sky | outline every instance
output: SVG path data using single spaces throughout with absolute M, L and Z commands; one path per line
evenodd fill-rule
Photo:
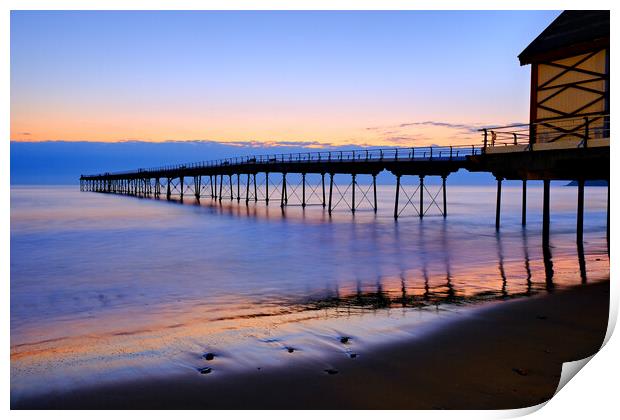
M 15 142 L 117 142 L 132 141 L 155 142 L 198 140 L 263 147 L 336 147 L 344 144 L 411 146 L 438 144 L 473 144 L 479 142 L 478 127 L 528 121 L 530 67 L 520 67 L 516 56 L 558 15 L 558 11 L 461 11 L 329 12 L 245 11 L 158 11 L 12 11 L 11 16 L 11 138 Z

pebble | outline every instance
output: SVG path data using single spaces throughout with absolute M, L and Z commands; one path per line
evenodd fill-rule
M 517 368 L 515 368 L 511 369 L 516 373 L 522 376 L 526 376 L 528 375 L 528 371 L 523 369 Z
M 349 355 L 350 359 L 351 357 L 352 359 L 357 357 L 357 354 L 355 353 L 350 353 Z
M 546 320 L 547 318 L 547 316 L 545 315 L 537 315 L 537 319 L 542 320 Z
M 340 338 L 340 342 L 343 344 L 345 344 L 349 342 L 350 338 L 351 337 L 344 336 Z
M 212 353 L 207 353 L 203 355 L 204 358 L 209 361 L 214 359 L 215 355 Z
M 334 369 L 326 369 L 324 370 L 327 374 L 332 375 L 334 375 L 338 373 L 338 370 Z
M 294 348 L 290 347 L 286 347 L 286 350 L 289 352 L 287 353 L 292 353 L 296 350 Z
M 212 372 L 212 368 L 210 367 L 203 367 L 198 369 L 199 373 L 204 374 L 208 374 Z

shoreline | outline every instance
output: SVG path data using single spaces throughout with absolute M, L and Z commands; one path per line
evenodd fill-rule
M 520 408 L 538 404 L 549 399 L 556 390 L 563 362 L 584 358 L 599 350 L 605 336 L 609 309 L 609 280 L 531 297 L 493 303 L 476 308 L 462 318 L 449 321 L 417 338 L 378 346 L 363 352 L 358 357 L 327 360 L 323 371 L 292 358 L 286 365 L 224 376 L 193 374 L 157 379 L 150 378 L 91 387 L 69 392 L 29 397 L 11 403 L 11 409 L 87 409 L 104 408 L 255 409 L 487 409 Z

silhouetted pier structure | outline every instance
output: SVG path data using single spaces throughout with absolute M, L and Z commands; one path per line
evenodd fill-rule
M 481 147 L 449 147 L 431 147 L 384 149 L 371 149 L 267 155 L 257 155 L 121 172 L 81 176 L 81 190 L 160 198 L 163 194 L 169 200 L 174 194 L 182 200 L 189 193 L 199 200 L 206 197 L 221 201 L 226 199 L 245 203 L 263 201 L 268 205 L 270 200 L 278 199 L 281 207 L 296 204 L 305 207 L 309 204 L 309 193 L 319 196 L 319 204 L 326 208 L 330 214 L 339 201 L 345 200 L 353 214 L 362 199 L 369 200 L 375 213 L 378 207 L 377 202 L 376 178 L 379 173 L 386 170 L 394 174 L 396 180 L 395 219 L 409 204 L 421 219 L 432 205 L 437 205 L 444 217 L 447 215 L 446 190 L 446 179 L 450 174 L 468 166 L 471 161 L 467 158 L 482 153 Z M 400 186 L 402 176 L 415 176 L 419 178 L 419 186 L 414 193 L 419 201 L 413 202 L 408 195 L 409 202 L 399 208 L 399 199 L 402 193 Z M 442 178 L 442 207 L 437 204 L 437 192 L 433 196 L 423 184 L 426 176 L 438 176 Z M 337 187 L 334 177 L 339 174 L 349 176 L 351 181 L 343 192 Z M 373 181 L 368 189 L 361 186 L 356 178 L 361 175 L 370 175 Z M 300 185 L 291 187 L 286 181 L 289 174 L 298 174 L 301 178 Z M 307 182 L 307 176 L 313 174 L 320 175 L 320 184 L 315 186 Z M 297 202 L 289 203 L 289 191 L 295 187 Z M 259 173 L 263 176 L 259 192 Z M 425 206 L 425 197 L 431 200 Z
M 461 146 L 369 149 L 247 156 L 121 172 L 80 176 L 80 190 L 170 199 L 174 196 L 182 199 L 189 194 L 196 199 L 229 200 L 247 205 L 251 202 L 277 200 L 280 206 L 317 204 L 326 207 L 330 215 L 339 201 L 345 200 L 353 214 L 364 199 L 371 203 L 374 212 L 378 210 L 376 178 L 381 171 L 393 173 L 395 185 L 394 216 L 396 220 L 406 207 L 412 207 L 421 219 L 434 206 L 444 218 L 448 214 L 446 182 L 450 174 L 462 169 L 469 171 L 491 173 L 497 180 L 496 229 L 500 228 L 502 180 L 518 180 L 523 181 L 522 224 L 526 223 L 526 202 L 527 180 L 542 180 L 544 185 L 543 202 L 543 237 L 548 237 L 550 214 L 550 184 L 551 180 L 578 181 L 577 234 L 581 240 L 583 233 L 584 184 L 590 180 L 609 180 L 610 154 L 608 129 L 591 130 L 579 120 L 565 119 L 562 123 L 565 128 L 572 126 L 571 136 L 581 136 L 581 142 L 570 148 L 539 148 L 540 143 L 531 141 L 528 135 L 514 135 L 532 130 L 532 125 L 516 126 L 484 129 L 484 139 L 480 146 Z M 405 193 L 401 187 L 401 178 L 407 176 L 418 177 L 419 183 L 413 194 Z M 442 181 L 438 191 L 432 194 L 423 181 L 430 176 L 440 176 Z M 350 182 L 343 193 L 335 184 L 334 178 L 337 174 L 350 176 Z M 373 182 L 367 187 L 360 185 L 356 177 L 361 175 L 370 175 Z M 290 185 L 286 177 L 296 173 L 301 179 L 300 185 Z M 308 182 L 308 175 L 320 175 L 319 186 Z M 609 117 L 602 115 L 586 117 L 594 121 Z M 295 202 L 288 193 L 294 189 Z M 311 197 L 318 198 L 318 202 L 309 203 Z

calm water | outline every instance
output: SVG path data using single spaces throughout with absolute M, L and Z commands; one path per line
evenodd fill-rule
M 57 391 L 99 382 L 174 374 L 197 374 L 196 369 L 208 364 L 214 368 L 210 377 L 237 370 L 284 364 L 292 357 L 323 367 L 331 358 L 372 350 L 373 345 L 414 336 L 466 312 L 472 304 L 551 291 L 609 277 L 606 236 L 606 188 L 586 188 L 585 253 L 580 262 L 575 240 L 576 187 L 552 186 L 551 260 L 544 261 L 540 237 L 542 187 L 529 186 L 527 230 L 520 227 L 520 188 L 504 187 L 502 229 L 499 235 L 494 231 L 495 187 L 448 186 L 448 219 L 443 219 L 433 205 L 422 222 L 408 206 L 396 224 L 392 218 L 394 186 L 379 186 L 379 213 L 374 215 L 360 190 L 360 209 L 353 218 L 342 200 L 331 218 L 321 206 L 289 206 L 283 213 L 276 198 L 267 208 L 264 202 L 248 205 L 205 199 L 199 205 L 187 197 L 184 203 L 82 192 L 76 187 L 11 187 L 11 393 L 14 400 L 32 393 Z M 218 355 L 209 363 L 199 357 L 208 350 Z M 308 194 L 316 204 L 321 191 L 309 188 Z M 289 204 L 296 203 L 296 194 L 289 189 Z M 350 343 L 340 344 L 340 336 L 352 337 Z

